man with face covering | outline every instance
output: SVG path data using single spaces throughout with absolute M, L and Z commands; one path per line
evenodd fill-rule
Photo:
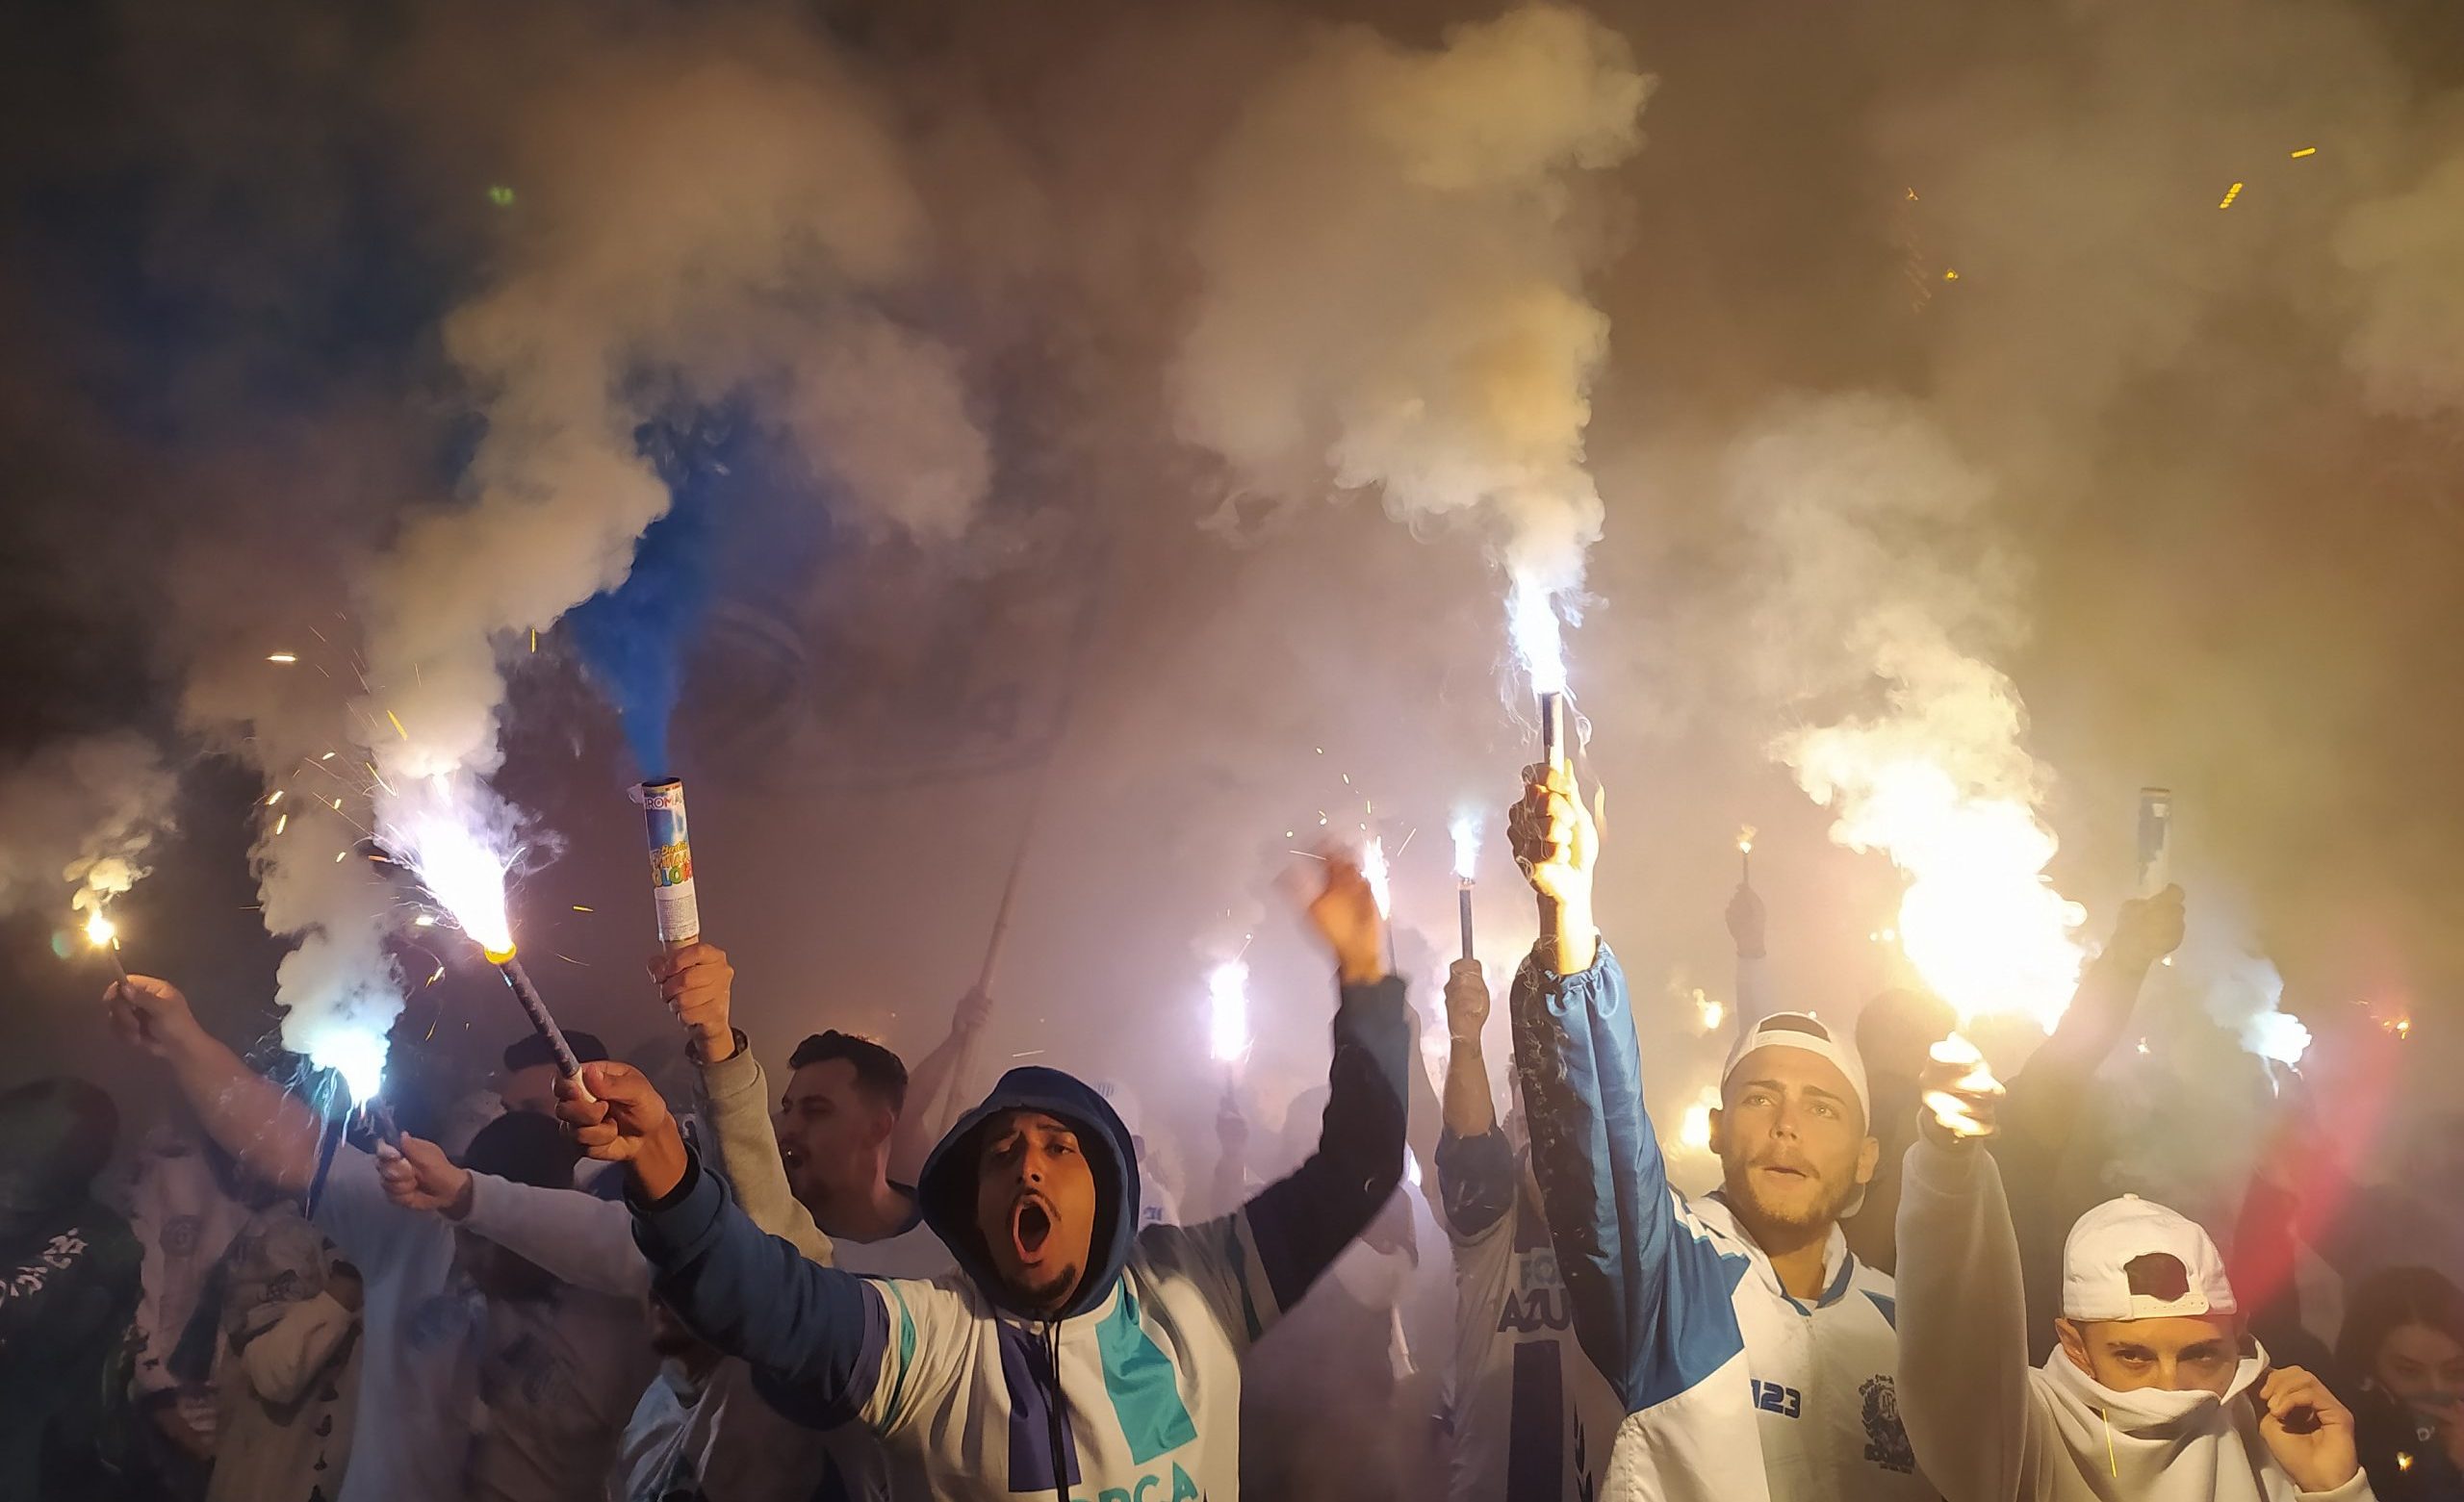
M 1357 865 L 1336 858 L 1309 913 L 1339 963 L 1330 1097 L 1318 1154 L 1233 1214 L 1194 1227 L 1139 1226 L 1140 1187 L 1127 1131 L 1095 1089 L 1051 1068 L 1016 1068 L 938 1144 L 918 1184 L 926 1218 L 957 1256 L 960 1270 L 930 1281 L 865 1279 L 806 1260 L 789 1242 L 762 1235 L 683 1144 L 661 1101 L 635 1070 L 591 1065 L 582 1078 L 595 1101 L 569 1092 L 561 1110 L 589 1153 L 629 1164 L 638 1242 L 655 1269 L 654 1289 L 705 1340 L 751 1362 L 781 1411 L 819 1427 L 859 1419 L 882 1434 L 903 1492 L 962 1498 L 1125 1496 L 1149 1502 L 1238 1496 L 1240 1358 L 1369 1222 L 1402 1175 L 1407 1030 L 1402 983 L 1386 973 L 1383 922 Z
M 1710 1502 L 1814 1499 L 1920 1502 L 1933 1496 L 1910 1451 L 1895 1405 L 1891 1283 L 1851 1254 L 1837 1222 L 1855 1207 L 1877 1162 L 1863 1072 L 1847 1041 L 1811 1015 L 1774 1012 L 1741 1034 L 1729 1058 L 1710 1140 L 1723 1164 L 1723 1188 L 1696 1202 L 1673 1189 L 1642 1098 L 1640 1047 L 1625 977 L 1593 924 L 1592 877 L 1601 832 L 1566 770 L 1536 770 L 1510 820 L 1516 853 L 1541 900 L 1541 938 L 1515 980 L 1510 1009 L 1532 1162 L 1578 1339 L 1624 1404 L 1602 1492 L 1606 1498 Z
M 2350 1502 L 2373 1495 L 2357 1456 L 2352 1416 L 2315 1377 L 2297 1367 L 2275 1367 L 2247 1333 L 2220 1256 L 2203 1230 L 2171 1209 L 2130 1195 L 2102 1204 L 2076 1222 L 2065 1246 L 2058 1346 L 2040 1367 L 2030 1368 L 2019 1253 L 1995 1159 L 1983 1145 L 1996 1128 L 1999 1088 L 1963 1063 L 1932 1067 L 1922 1128 L 1907 1160 L 1899 1224 L 1902 1410 L 1920 1462 L 1948 1502 Z

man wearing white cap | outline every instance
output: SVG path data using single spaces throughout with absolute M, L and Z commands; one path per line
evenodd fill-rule
M 1892 1282 L 1850 1254 L 1837 1222 L 1856 1206 L 1877 1164 L 1863 1071 L 1846 1038 L 1810 1014 L 1772 1013 L 1742 1032 L 1727 1063 L 1711 1141 L 1723 1163 L 1723 1188 L 1693 1202 L 1671 1187 L 1642 1096 L 1639 1046 L 1624 976 L 1593 926 L 1591 878 L 1600 833 L 1564 771 L 1532 783 L 1511 820 L 1516 852 L 1541 899 L 1542 938 L 1517 978 L 1511 1003 L 1518 1071 L 1529 1120 L 1532 1163 L 1580 1341 L 1625 1405 L 1603 1492 L 1608 1500 L 1913 1502 L 1933 1497 L 1898 1419 Z
M 2248 1337 L 2220 1255 L 2204 1230 L 2173 1210 L 2131 1195 L 2102 1204 L 2078 1220 L 2065 1245 L 2059 1345 L 2040 1367 L 2030 1368 L 2019 1255 L 1995 1161 L 1979 1144 L 1993 1133 L 1999 1088 L 1971 1062 L 1938 1064 L 1928 1082 L 1928 1117 L 1908 1156 L 1899 1219 L 1901 1405 L 1919 1461 L 1948 1502 L 2352 1502 L 2372 1495 L 2357 1457 L 2351 1415 L 2313 1375 L 2295 1367 L 2271 1368 L 2266 1352 Z

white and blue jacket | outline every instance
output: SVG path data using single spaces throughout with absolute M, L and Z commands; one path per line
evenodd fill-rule
M 1578 1338 L 1625 1406 L 1602 1492 L 1608 1502 L 1922 1502 L 1935 1494 L 1919 1475 L 1898 1413 L 1892 1282 L 1856 1260 L 1835 1226 L 1826 1257 L 1826 1291 L 1811 1305 L 1794 1299 L 1718 1194 L 1693 1204 L 1672 1187 L 1643 1098 L 1638 1039 L 1623 971 L 1604 944 L 1590 971 L 1561 978 L 1528 959 L 1518 974 L 1510 1002 L 1517 1068 L 1530 1128 L 1532 1160 Z
M 925 1219 L 958 1258 L 959 1269 L 933 1280 L 873 1280 L 810 1262 L 789 1242 L 761 1233 L 734 1203 L 721 1178 L 693 1164 L 678 1187 L 655 1205 L 636 1205 L 636 1240 L 654 1268 L 654 1290 L 709 1343 L 753 1364 L 761 1394 L 785 1416 L 820 1428 L 860 1420 L 883 1436 L 894 1494 L 973 1499 L 1059 1494 L 1075 1502 L 1230 1502 L 1239 1496 L 1240 1361 L 1245 1351 L 1314 1282 L 1390 1197 L 1402 1173 L 1408 1024 L 1402 983 L 1393 979 L 1345 989 L 1335 1021 L 1329 1097 L 1317 1154 L 1236 1212 L 1194 1227 L 1139 1226 L 1139 1182 L 1128 1133 L 1099 1093 L 1070 1076 L 1040 1067 L 1013 1070 L 937 1147 L 917 1184 Z M 975 1224 L 976 1133 L 992 1115 L 1023 1107 L 1074 1123 L 1097 1185 L 1096 1265 L 1060 1318 L 1038 1319 L 1007 1307 Z

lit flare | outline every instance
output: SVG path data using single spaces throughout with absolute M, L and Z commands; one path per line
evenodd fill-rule
M 1248 1025 L 1248 966 L 1236 958 L 1218 965 L 1209 977 L 1210 1011 L 1210 1056 L 1216 1062 L 1229 1064 L 1245 1059 L 1253 1043 Z
M 2002 1088 L 1988 1067 L 1981 1052 L 1965 1038 L 1956 1032 L 1931 1046 L 1930 1056 L 1938 1064 L 1964 1067 L 1966 1072 L 1957 1081 L 1956 1091 L 1970 1094 L 1997 1094 Z M 1962 1095 L 1951 1090 L 1925 1090 L 1923 1103 L 1942 1129 L 1962 1138 L 1980 1136 L 1990 1131 L 1987 1124 L 1972 1113 Z

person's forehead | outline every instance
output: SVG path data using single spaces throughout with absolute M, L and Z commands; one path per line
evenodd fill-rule
M 784 1096 L 791 1101 L 811 1097 L 840 1098 L 849 1093 L 855 1082 L 854 1066 L 845 1058 L 825 1058 L 796 1068 L 790 1080 Z
M 2443 1363 L 2464 1359 L 2464 1346 L 2448 1334 L 2431 1326 L 2408 1322 L 2390 1331 L 2381 1348 L 2383 1354 L 2394 1355 L 2427 1363 Z
M 2231 1321 L 2214 1316 L 2178 1315 L 2099 1322 L 2095 1337 L 2109 1345 L 2137 1345 L 2162 1352 L 2175 1352 L 2207 1342 L 2232 1342 L 2238 1335 Z
M 1854 1084 L 1839 1067 L 1822 1056 L 1796 1046 L 1768 1045 L 1750 1052 L 1730 1075 L 1732 1089 L 1760 1083 L 1801 1090 L 1816 1090 L 1852 1104 L 1857 1099 Z

